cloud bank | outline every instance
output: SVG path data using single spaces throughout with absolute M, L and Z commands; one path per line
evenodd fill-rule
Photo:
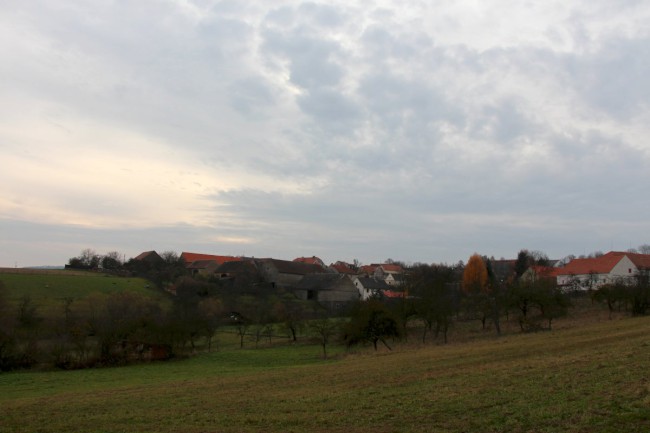
M 596 250 L 622 249 L 648 242 L 650 207 L 644 199 L 650 156 L 650 6 L 640 1 L 551 1 L 533 5 L 498 1 L 482 4 L 467 1 L 417 2 L 342 2 L 256 1 L 26 2 L 10 1 L 0 6 L 1 89 L 0 122 L 0 218 L 5 244 L 0 253 L 0 266 L 62 263 L 83 248 L 116 249 L 130 256 L 152 248 L 289 258 L 315 254 L 327 261 L 359 259 L 366 263 L 389 258 L 424 262 L 465 260 L 472 252 L 512 258 L 520 248 L 539 249 L 557 257 Z

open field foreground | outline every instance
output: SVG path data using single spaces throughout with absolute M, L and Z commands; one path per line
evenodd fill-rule
M 318 358 L 319 349 L 315 346 L 278 347 L 266 349 L 227 350 L 180 361 L 115 368 L 49 372 L 19 372 L 0 375 L 0 431 L 9 432 L 425 432 L 650 432 L 650 318 L 630 318 L 603 322 L 572 329 L 506 337 L 445 346 L 407 347 L 376 353 L 364 350 L 325 361 Z

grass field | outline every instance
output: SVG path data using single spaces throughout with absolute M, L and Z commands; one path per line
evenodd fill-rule
M 151 287 L 151 283 L 141 278 L 127 278 L 114 276 L 93 272 L 42 270 L 28 270 L 5 268 L 0 271 L 0 280 L 4 285 L 10 301 L 17 305 L 21 298 L 28 296 L 38 309 L 39 314 L 46 316 L 54 314 L 60 315 L 63 310 L 64 299 L 69 298 L 77 301 L 82 300 L 92 294 L 108 294 L 120 292 L 128 292 L 149 297 L 166 302 L 168 297 L 162 292 Z
M 304 345 L 240 350 L 230 349 L 179 361 L 114 368 L 59 372 L 20 372 L 0 374 L 0 432 L 428 432 L 650 432 L 650 318 L 625 318 L 546 332 L 485 338 L 467 343 L 421 346 L 398 344 L 394 351 L 339 353 L 331 360 L 321 360 L 319 347 Z

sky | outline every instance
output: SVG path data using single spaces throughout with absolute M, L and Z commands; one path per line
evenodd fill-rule
M 0 10 L 0 266 L 62 265 L 88 247 L 100 254 L 118 250 L 127 259 L 149 250 L 288 258 L 317 255 L 327 263 L 339 260 L 457 263 L 475 253 L 513 259 L 520 249 L 539 250 L 554 258 L 635 247 L 650 242 L 650 170 L 650 3 L 640 0 L 456 1 L 346 1 L 78 0 L 4 0 Z

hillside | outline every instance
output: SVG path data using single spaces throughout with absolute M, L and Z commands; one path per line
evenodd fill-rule
M 328 361 L 319 360 L 317 346 L 279 347 L 255 350 L 229 350 L 202 355 L 188 360 L 126 367 L 63 372 L 20 372 L 0 375 L 0 415 L 2 432 L 36 431 L 101 432 L 421 432 L 645 432 L 650 430 L 650 389 L 647 379 L 650 361 L 650 318 L 624 318 L 549 332 L 513 335 L 445 346 L 399 347 L 395 351 L 374 353 L 363 350 Z
M 120 292 L 129 292 L 166 302 L 168 297 L 162 292 L 152 287 L 147 280 L 140 278 L 127 278 L 92 272 L 60 270 L 20 269 L 0 268 L 0 280 L 4 285 L 9 301 L 16 304 L 23 298 L 28 296 L 37 308 L 39 313 L 47 317 L 52 314 L 60 314 L 65 300 L 70 299 L 76 302 L 84 299 L 93 294 L 108 294 Z

